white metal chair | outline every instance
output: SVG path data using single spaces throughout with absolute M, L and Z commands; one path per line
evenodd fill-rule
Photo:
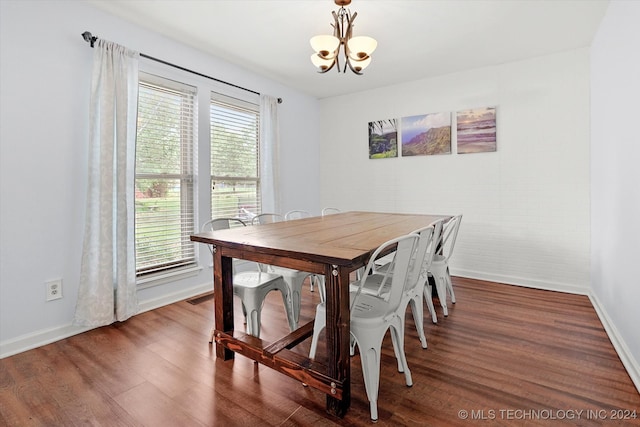
M 373 254 L 355 291 L 350 291 L 350 327 L 351 337 L 360 350 L 360 355 L 366 392 L 370 403 L 370 418 L 375 421 L 378 417 L 377 403 L 380 377 L 381 347 L 386 331 L 390 330 L 399 371 L 404 373 L 407 386 L 413 386 L 412 379 L 404 351 L 404 310 L 399 309 L 401 304 L 409 273 L 409 264 L 413 256 L 419 236 L 414 233 L 385 242 Z M 369 278 L 369 274 L 378 255 L 395 246 L 395 254 L 389 291 L 385 297 L 373 295 L 361 291 Z M 309 357 L 314 359 L 319 335 L 326 325 L 326 307 L 324 302 L 317 306 L 312 341 Z
M 285 221 L 293 220 L 298 219 L 307 218 L 312 216 L 309 211 L 303 210 L 291 210 L 286 213 L 284 217 Z M 318 282 L 319 286 L 323 286 L 322 285 L 321 281 L 323 281 L 325 277 L 313 274 L 310 283 L 310 291 L 314 293 L 314 282 Z M 321 295 L 321 299 L 324 297 Z
M 341 212 L 341 210 L 337 208 L 330 207 L 326 207 L 322 209 L 321 214 L 323 216 L 339 213 Z
M 454 305 L 456 301 L 455 296 L 450 275 L 448 263 L 454 248 L 462 217 L 462 215 L 457 215 L 452 218 L 444 225 L 441 240 L 438 246 L 439 250 L 434 256 L 431 266 L 428 273 L 433 277 L 436 284 L 436 291 L 442 307 L 444 316 L 448 316 L 447 299 L 447 294 L 451 295 L 451 300 Z M 425 298 L 431 299 L 431 294 L 429 289 L 424 290 L 429 292 L 428 296 L 425 292 Z
M 247 325 L 247 333 L 257 337 L 261 336 L 260 335 L 261 310 L 266 296 L 270 291 L 277 290 L 281 293 L 287 315 L 289 326 L 292 331 L 297 328 L 297 321 L 291 308 L 289 287 L 284 279 L 281 275 L 275 273 L 263 271 L 251 271 L 236 273 L 234 267 L 233 282 L 233 293 L 240 298 Z M 246 225 L 242 220 L 234 218 L 218 218 L 205 222 L 201 228 L 201 231 L 207 231 L 227 229 L 237 226 L 244 226 Z M 214 331 L 212 330 L 210 342 L 213 342 L 213 335 Z M 211 246 L 209 251 L 213 252 Z
M 301 297 L 302 287 L 305 279 L 310 276 L 315 276 L 311 273 L 287 268 L 278 266 L 268 265 L 264 265 L 262 270 L 281 275 L 289 288 L 289 294 L 290 298 L 289 302 L 293 316 L 292 326 L 297 329 L 301 307 Z M 264 213 L 257 216 L 253 219 L 253 224 L 265 224 L 283 221 L 282 215 L 271 213 Z
M 302 210 L 291 210 L 286 213 L 284 217 L 285 221 L 297 219 L 299 219 L 311 217 L 311 215 L 308 211 Z
M 279 214 L 273 213 L 262 213 L 255 216 L 252 220 L 252 224 L 256 225 L 259 224 L 266 224 L 270 223 L 279 222 L 283 220 L 283 216 Z
M 410 264 L 408 280 L 400 304 L 400 311 L 405 312 L 407 305 L 411 306 L 412 313 L 420 341 L 423 348 L 427 348 L 427 342 L 424 330 L 424 315 L 422 298 L 425 292 L 425 286 L 428 286 L 428 273 L 434 254 L 435 245 L 440 239 L 442 227 L 442 222 L 438 221 L 428 226 L 412 232 L 420 236 L 416 250 Z M 362 288 L 362 292 L 374 295 L 386 296 L 390 291 L 391 283 L 390 278 L 392 274 L 394 260 L 382 267 L 368 277 Z M 427 302 L 429 310 L 436 322 L 435 311 L 432 300 L 430 298 Z M 356 286 L 352 283 L 351 290 L 355 290 Z M 394 252 L 387 256 L 395 256 Z

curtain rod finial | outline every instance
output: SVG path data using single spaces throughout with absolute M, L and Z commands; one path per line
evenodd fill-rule
M 87 31 L 85 31 L 82 35 L 83 39 L 87 42 L 91 44 L 90 45 L 93 49 L 94 45 L 94 44 L 97 39 L 97 37 L 92 36 L 91 32 Z
M 283 103 L 283 99 L 281 98 L 277 98 L 277 103 L 279 104 Z

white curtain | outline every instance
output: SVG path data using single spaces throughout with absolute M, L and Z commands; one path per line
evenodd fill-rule
M 136 290 L 134 240 L 134 177 L 138 82 L 138 53 L 108 41 L 98 40 L 95 46 L 90 102 L 88 185 L 84 241 L 78 299 L 73 322 L 78 325 L 95 327 L 125 320 L 135 314 L 138 309 Z
M 260 94 L 260 172 L 262 204 L 262 212 L 279 213 L 281 207 L 279 178 L 278 174 L 279 168 L 279 155 L 278 157 L 279 143 L 278 104 L 276 98 L 268 95 Z

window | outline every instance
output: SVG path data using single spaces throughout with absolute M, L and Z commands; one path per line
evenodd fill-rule
M 144 73 L 140 73 L 136 148 L 135 201 L 135 239 L 136 271 L 139 276 L 195 265 L 196 259 L 194 243 L 190 241 L 190 236 L 194 231 L 194 151 L 196 128 L 196 88 Z
M 212 218 L 227 217 L 234 217 L 249 220 L 261 211 L 259 164 L 259 106 L 251 103 L 212 92 L 210 109 L 211 147 L 211 206 Z

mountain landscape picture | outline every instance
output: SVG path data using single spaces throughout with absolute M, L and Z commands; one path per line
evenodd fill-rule
M 451 113 L 434 113 L 429 114 L 406 117 L 401 118 L 402 156 L 414 156 L 444 154 L 451 154 Z
M 495 107 L 488 107 L 461 111 L 457 112 L 457 153 L 462 154 L 467 153 L 496 152 L 496 111 Z
M 386 120 L 382 120 L 370 122 L 368 126 L 369 148 L 369 159 L 384 158 L 388 158 L 397 157 L 397 119 L 388 119 Z

